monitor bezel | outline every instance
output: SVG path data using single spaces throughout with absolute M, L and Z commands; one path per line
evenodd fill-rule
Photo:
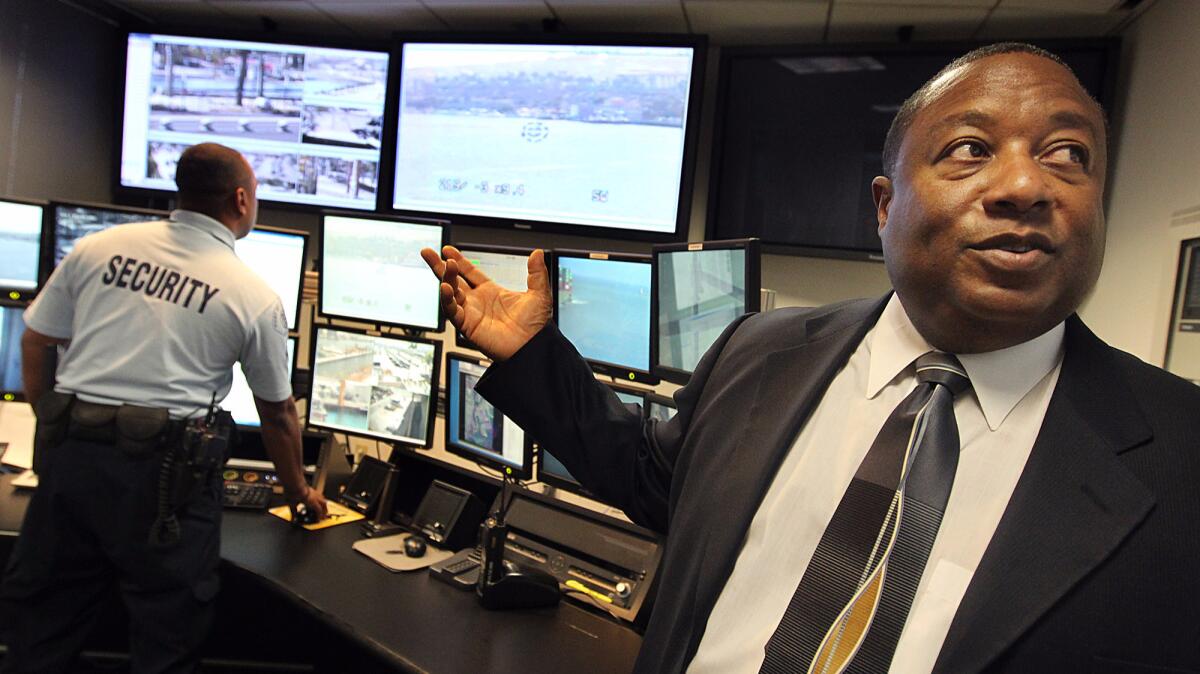
M 27 402 L 24 390 L 24 373 L 22 368 L 22 377 L 21 388 L 18 390 L 6 390 L 0 387 L 0 403 L 9 402 Z M 20 310 L 27 309 L 30 303 L 26 301 L 16 301 L 0 298 L 0 308 L 6 308 Z
M 749 57 L 777 57 L 864 54 L 874 52 L 955 54 L 946 59 L 947 65 L 952 59 L 994 42 L 986 41 L 945 41 L 885 43 L 875 42 L 830 44 L 788 44 L 721 47 L 719 56 L 716 99 L 710 142 L 709 172 L 705 210 L 705 238 L 717 237 L 718 215 L 726 138 L 725 131 L 729 113 L 732 63 L 735 59 Z M 1026 41 L 1056 54 L 1063 49 L 1094 49 L 1105 53 L 1106 65 L 1099 102 L 1109 118 L 1113 114 L 1120 64 L 1120 37 L 1085 37 L 1077 38 L 1032 39 Z M 763 250 L 769 254 L 813 257 L 882 263 L 884 259 L 882 250 L 784 243 L 763 241 Z
M 50 201 L 45 214 L 45 227 L 49 229 L 47 235 L 49 262 L 51 271 L 60 264 L 54 260 L 58 241 L 57 224 L 57 212 L 60 207 L 81 208 L 155 216 L 143 222 L 150 222 L 169 219 L 170 211 L 114 204 L 108 204 L 93 202 L 54 199 Z
M 529 480 L 534 474 L 534 459 L 533 442 L 523 428 L 523 451 L 522 466 L 515 466 L 494 457 L 476 451 L 451 441 L 452 433 L 450 421 L 451 391 L 455 386 L 451 378 L 451 360 L 485 367 L 491 364 L 490 360 L 459 352 L 447 351 L 445 355 L 444 384 L 446 406 L 443 427 L 443 446 L 447 452 L 505 473 L 521 480 Z M 503 414 L 498 408 L 494 408 L 497 413 Z
M 653 255 L 574 249 L 554 249 L 553 264 L 549 267 L 552 296 L 552 317 L 556 325 L 561 329 L 559 310 L 559 272 L 561 260 L 567 258 L 588 259 L 643 263 L 651 265 L 651 314 L 649 318 L 652 331 L 654 274 Z M 644 370 L 610 362 L 593 359 L 583 356 L 593 371 L 619 380 L 651 384 L 658 384 L 658 377 L 652 372 L 653 354 L 648 352 L 648 368 Z M 653 332 L 649 335 L 653 343 Z
M 37 270 L 34 288 L 29 288 L 10 286 L 0 284 L 0 299 L 11 302 L 25 302 L 32 301 L 44 285 L 52 270 L 53 260 L 53 238 L 47 239 L 53 236 L 53 227 L 47 232 L 48 215 L 51 211 L 50 202 L 45 200 L 30 199 L 11 197 L 0 197 L 0 202 L 31 206 L 37 206 L 42 209 L 38 236 L 38 243 Z M 48 245 L 50 251 L 47 255 Z
M 382 188 L 380 210 L 388 213 L 452 219 L 457 224 L 514 230 L 561 233 L 588 237 L 653 242 L 682 241 L 687 236 L 695 193 L 696 164 L 699 153 L 701 116 L 708 48 L 707 36 L 697 35 L 648 33 L 644 34 L 560 33 L 524 34 L 485 32 L 444 33 L 402 32 L 395 35 L 393 63 L 397 72 L 392 101 L 393 142 L 390 148 L 391 172 L 386 187 Z M 564 45 L 628 47 L 686 47 L 694 49 L 688 100 L 675 227 L 671 232 L 652 232 L 643 230 L 462 214 L 437 211 L 420 211 L 395 208 L 395 164 L 397 160 L 400 92 L 402 81 L 404 47 L 409 44 Z
M 309 262 L 309 245 L 311 234 L 307 231 L 274 226 L 256 224 L 251 231 L 261 231 L 302 237 L 302 253 L 300 275 L 294 317 L 294 324 L 288 326 L 289 333 L 295 333 L 299 331 L 301 322 L 300 318 L 303 302 L 305 276 Z
M 312 374 L 309 378 L 307 393 L 308 412 L 305 416 L 305 426 L 331 433 L 341 433 L 351 436 L 367 438 L 386 443 L 394 448 L 414 451 L 431 448 L 434 443 L 434 429 L 437 410 L 439 386 L 438 373 L 441 361 L 442 341 L 392 333 L 360 329 L 326 323 L 313 325 L 309 343 L 309 363 Z M 369 431 L 348 429 L 313 422 L 311 410 L 313 403 L 313 391 L 316 385 L 316 351 L 319 339 L 318 331 L 323 329 L 372 337 L 429 344 L 434 347 L 433 362 L 430 380 L 430 408 L 425 431 L 426 441 L 420 444 Z
M 334 313 L 325 310 L 324 291 L 326 286 L 324 270 L 326 233 L 326 222 L 328 217 L 339 217 L 441 227 L 441 241 L 439 251 L 446 246 L 450 233 L 450 222 L 446 220 L 439 220 L 424 218 L 412 218 L 376 213 L 368 213 L 349 211 L 332 211 L 326 210 L 321 212 L 318 228 L 318 248 L 316 260 L 316 269 L 318 273 L 317 314 L 323 318 L 347 321 L 426 332 L 440 333 L 445 330 L 445 314 L 438 297 L 436 327 L 422 325 L 387 321 L 374 318 Z
M 321 39 L 293 34 L 259 33 L 240 35 L 227 31 L 208 31 L 180 27 L 174 30 L 169 24 L 161 27 L 141 25 L 120 31 L 115 37 L 117 56 L 118 85 L 116 94 L 113 133 L 114 148 L 110 190 L 115 195 L 135 198 L 175 200 L 176 191 L 123 185 L 121 181 L 121 166 L 123 146 L 129 35 L 146 34 L 185 38 L 228 40 L 303 47 L 379 52 L 389 57 L 385 81 L 383 123 L 378 170 L 379 183 L 372 206 L 359 210 L 352 207 L 297 203 L 264 198 L 259 200 L 273 209 L 315 213 L 331 208 L 346 209 L 361 213 L 379 212 L 386 186 L 393 181 L 387 173 L 388 165 L 385 160 L 386 149 L 395 145 L 395 119 L 389 119 L 398 72 L 392 41 L 369 40 L 353 41 L 346 39 Z M 216 137 L 213 142 L 220 142 L 220 137 Z
M 288 376 L 289 388 L 294 379 L 299 359 L 299 352 L 300 346 L 298 334 L 290 334 L 285 338 L 294 344 L 289 365 Z M 239 430 L 260 430 L 262 426 L 261 415 L 257 425 L 235 422 Z M 241 364 L 240 361 L 233 366 L 240 369 Z M 251 389 L 251 394 L 253 398 L 253 392 Z M 257 405 L 255 411 L 257 412 Z
M 726 240 L 657 245 L 651 250 L 653 258 L 651 304 L 651 370 L 654 375 L 666 381 L 679 384 L 687 384 L 694 372 L 664 365 L 659 362 L 659 326 L 658 315 L 660 295 L 659 284 L 661 265 L 660 255 L 681 252 L 697 252 L 709 250 L 727 250 L 744 249 L 746 253 L 745 276 L 744 281 L 747 295 L 745 313 L 756 312 L 761 309 L 761 257 L 760 240 L 756 238 Z

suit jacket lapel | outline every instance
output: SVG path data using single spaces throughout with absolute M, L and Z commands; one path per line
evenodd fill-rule
M 835 375 L 882 312 L 888 297 L 879 300 L 855 303 L 809 319 L 805 322 L 801 345 L 775 351 L 767 355 L 759 371 L 759 383 L 746 427 L 747 431 L 741 438 L 712 502 L 722 504 L 721 516 L 712 518 L 707 530 L 707 540 L 701 545 L 707 552 L 698 577 L 695 639 L 689 659 L 697 646 L 712 607 L 732 570 L 753 518 L 779 467 L 803 425 Z
M 974 672 L 985 668 L 1097 565 L 1104 561 L 1147 515 L 1154 503 L 1153 495 L 1121 465 L 1116 455 L 1151 440 L 1151 432 L 1113 362 L 1110 350 L 1074 316 L 1067 323 L 1064 362 L 1041 429 L 1029 459 L 1006 510 L 958 609 L 935 667 L 936 672 Z

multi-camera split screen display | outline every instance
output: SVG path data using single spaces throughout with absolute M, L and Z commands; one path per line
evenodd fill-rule
M 370 210 L 375 209 L 389 57 L 387 53 L 231 40 L 133 33 L 128 38 L 120 181 L 123 186 L 174 191 L 174 172 L 181 152 L 193 144 L 212 141 L 231 146 L 245 155 L 259 180 L 258 196 L 262 199 L 303 204 Z
M 333 430 L 345 431 L 418 446 L 428 446 L 431 415 L 434 411 L 434 403 L 430 398 L 433 391 L 437 350 L 433 343 L 392 337 L 378 336 L 319 327 L 315 331 L 315 359 L 312 367 L 313 379 L 309 413 L 309 424 Z
M 403 48 L 393 208 L 404 210 L 670 233 L 676 230 L 694 49 L 690 47 L 406 43 Z

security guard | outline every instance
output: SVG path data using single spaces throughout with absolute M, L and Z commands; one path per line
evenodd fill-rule
M 303 481 L 299 422 L 291 393 L 286 355 L 286 325 L 281 300 L 234 253 L 235 240 L 248 235 L 257 217 L 256 179 L 245 158 L 230 148 L 210 143 L 189 147 L 179 159 L 176 176 L 179 208 L 165 221 L 120 226 L 84 238 L 58 268 L 24 316 L 27 326 L 22 342 L 26 393 L 38 416 L 35 467 L 39 480 L 0 590 L 7 628 L 4 672 L 63 671 L 70 669 L 105 593 L 118 586 L 131 620 L 132 671 L 139 672 L 192 671 L 212 618 L 218 583 L 221 466 L 232 421 L 209 407 L 231 389 L 233 365 L 240 360 L 260 414 L 264 439 L 292 506 L 325 516 L 326 501 Z M 53 391 L 42 378 L 50 345 L 65 346 Z

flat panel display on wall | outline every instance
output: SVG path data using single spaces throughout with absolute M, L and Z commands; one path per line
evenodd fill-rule
M 452 216 L 455 223 L 570 231 L 592 235 L 663 240 L 675 238 L 688 224 L 703 44 L 695 39 L 608 41 L 575 43 L 454 38 L 435 42 L 420 40 L 406 42 L 402 47 L 395 180 L 391 206 L 398 211 Z
M 193 144 L 212 141 L 235 148 L 247 158 L 259 179 L 259 199 L 305 205 L 374 210 L 376 203 L 389 58 L 388 53 L 300 45 L 138 33 L 128 34 L 121 144 L 120 186 L 173 192 L 175 167 L 182 151 Z

